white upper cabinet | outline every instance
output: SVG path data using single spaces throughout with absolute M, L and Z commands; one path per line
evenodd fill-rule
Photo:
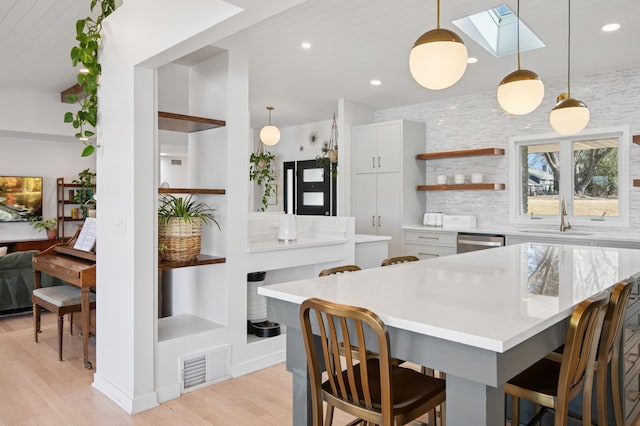
M 355 168 L 356 172 L 367 172 L 398 171 L 401 166 L 402 140 L 401 121 L 388 122 L 354 127 Z

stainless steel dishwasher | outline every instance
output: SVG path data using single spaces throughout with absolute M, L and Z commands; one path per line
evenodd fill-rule
M 458 233 L 457 238 L 457 253 L 464 253 L 473 251 L 486 249 L 503 246 L 505 245 L 505 236 L 503 235 L 488 234 L 468 233 Z

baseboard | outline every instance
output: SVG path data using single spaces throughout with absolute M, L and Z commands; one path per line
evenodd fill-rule
M 157 398 L 158 402 L 161 404 L 168 401 L 179 398 L 181 396 L 180 389 L 180 385 L 176 383 L 177 384 L 170 385 L 156 390 Z
M 282 350 L 262 357 L 252 359 L 243 363 L 232 365 L 231 370 L 231 377 L 237 377 L 257 371 L 274 365 L 285 361 L 286 357 L 286 350 Z
M 135 414 L 159 406 L 157 394 L 155 391 L 136 398 L 132 398 L 110 382 L 98 374 L 100 373 L 95 373 L 92 386 L 105 395 L 113 401 L 129 414 Z

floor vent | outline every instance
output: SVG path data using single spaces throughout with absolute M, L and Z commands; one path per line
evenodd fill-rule
M 229 371 L 230 357 L 230 345 L 226 345 L 195 354 L 180 358 L 181 374 L 181 393 L 185 393 L 221 381 L 230 377 Z

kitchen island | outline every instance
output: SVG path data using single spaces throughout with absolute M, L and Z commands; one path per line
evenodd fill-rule
M 526 243 L 382 268 L 375 268 L 347 274 L 289 282 L 263 287 L 258 292 L 268 297 L 269 317 L 288 326 L 287 339 L 287 370 L 293 373 L 293 425 L 311 424 L 310 396 L 304 349 L 300 329 L 298 311 L 300 303 L 307 298 L 316 297 L 339 303 L 361 306 L 376 312 L 388 327 L 393 356 L 447 372 L 447 423 L 451 426 L 504 424 L 504 383 L 563 343 L 569 316 L 580 301 L 609 288 L 622 279 L 635 274 L 640 270 L 640 250 Z

